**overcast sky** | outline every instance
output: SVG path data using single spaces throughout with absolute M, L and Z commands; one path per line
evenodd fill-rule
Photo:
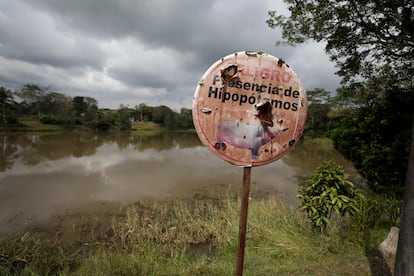
M 339 86 L 339 78 L 333 73 L 337 70 L 324 52 L 323 45 L 312 42 L 296 47 L 275 47 L 275 41 L 280 38 L 280 31 L 269 28 L 265 22 L 268 10 L 287 11 L 282 0 L 211 0 L 207 1 L 185 0 L 0 0 L 0 85 L 12 89 L 19 89 L 25 84 L 35 84 L 71 96 L 86 96 L 96 98 L 100 107 L 118 108 L 122 104 L 132 107 L 144 103 L 154 106 L 166 105 L 178 111 L 182 107 L 191 108 L 195 88 L 203 73 L 217 60 L 235 52 L 249 50 L 263 51 L 285 60 L 298 75 L 305 89 L 323 88 L 333 92 Z

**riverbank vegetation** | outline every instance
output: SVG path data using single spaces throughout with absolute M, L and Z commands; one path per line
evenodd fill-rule
M 302 1 L 284 0 L 289 8 L 289 15 L 280 14 L 276 11 L 270 11 L 267 22 L 269 27 L 281 30 L 283 39 L 276 44 L 296 45 L 311 40 L 326 43 L 325 51 L 336 64 L 338 69 L 337 73 L 341 78 L 341 85 L 334 94 L 323 89 L 315 89 L 307 91 L 309 102 L 308 122 L 306 128 L 306 134 L 315 137 L 327 136 L 333 139 L 335 147 L 348 159 L 353 163 L 359 172 L 367 181 L 370 188 L 377 193 L 402 196 L 406 179 L 413 120 L 414 92 L 413 80 L 414 68 L 412 59 L 414 30 L 411 26 L 413 25 L 413 11 L 407 1 L 398 1 L 393 4 L 376 1 L 368 1 L 345 6 L 336 1 Z M 390 27 L 396 31 L 389 33 Z
M 5 275 L 188 275 L 234 275 L 237 251 L 237 237 L 239 221 L 240 197 L 236 194 L 228 193 L 223 196 L 202 194 L 196 195 L 191 199 L 178 199 L 159 202 L 140 202 L 105 215 L 87 214 L 69 215 L 64 219 L 58 216 L 45 227 L 38 226 L 29 234 L 16 234 L 0 241 L 0 274 Z M 367 221 L 361 222 L 362 217 L 349 218 L 331 223 L 324 233 L 315 230 L 301 212 L 293 207 L 288 207 L 276 196 L 260 196 L 253 191 L 250 202 L 244 275 L 279 275 L 284 274 L 295 275 L 312 274 L 335 275 L 388 275 L 394 259 L 383 257 L 376 248 L 389 230 L 390 222 L 379 217 L 383 214 L 376 212 L 371 213 L 364 219 L 369 219 L 371 225 L 365 228 Z M 388 207 L 378 199 L 374 200 L 384 208 Z
M 397 275 L 414 273 L 414 267 L 412 261 L 414 254 L 413 244 L 409 242 L 414 234 L 412 224 L 414 217 L 412 205 L 409 201 L 414 197 L 414 154 L 409 152 L 414 150 L 414 128 L 413 119 L 414 91 L 413 80 L 414 70 L 412 54 L 414 50 L 414 11 L 409 1 L 403 0 L 392 3 L 372 0 L 361 2 L 352 1 L 349 5 L 336 1 L 309 1 L 283 0 L 288 6 L 289 14 L 281 14 L 277 11 L 269 11 L 267 23 L 269 27 L 281 29 L 282 39 L 276 44 L 295 45 L 311 40 L 324 43 L 326 52 L 338 68 L 337 74 L 341 77 L 341 86 L 336 91 L 335 98 L 321 88 L 309 92 L 311 105 L 319 108 L 310 110 L 309 117 L 313 135 L 327 135 L 333 139 L 335 147 L 348 159 L 352 162 L 361 175 L 365 178 L 371 191 L 389 198 L 395 197 L 401 199 L 403 194 L 405 199 L 401 208 L 400 232 L 395 270 Z
M 98 108 L 98 103 L 96 99 L 90 97 L 80 96 L 71 97 L 59 92 L 51 91 L 46 87 L 41 87 L 34 84 L 26 84 L 20 89 L 14 91 L 2 86 L 0 88 L 0 130 L 53 130 L 72 129 L 113 130 L 131 130 L 133 122 L 152 122 L 168 129 L 189 129 L 193 128 L 191 110 L 184 108 L 177 112 L 166 106 L 149 106 L 143 103 L 132 108 L 122 105 L 116 110 L 102 108 Z

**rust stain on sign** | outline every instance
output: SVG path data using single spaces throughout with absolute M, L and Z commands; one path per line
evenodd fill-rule
M 226 69 L 221 70 L 221 78 L 224 84 L 226 84 L 231 80 L 232 80 L 237 73 L 238 71 L 238 66 L 236 65 L 231 65 L 225 68 Z
M 248 51 L 231 54 L 219 60 L 206 71 L 196 88 L 193 105 L 193 113 L 194 123 L 198 134 L 203 143 L 211 149 L 216 155 L 225 160 L 239 166 L 256 166 L 266 164 L 282 157 L 299 139 L 303 132 L 307 113 L 307 97 L 298 77 L 293 71 L 283 60 L 261 52 Z

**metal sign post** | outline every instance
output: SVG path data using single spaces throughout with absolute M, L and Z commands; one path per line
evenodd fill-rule
M 263 52 L 245 51 L 232 54 L 220 59 L 207 70 L 201 79 L 196 89 L 193 104 L 193 119 L 196 130 L 202 142 L 216 155 L 231 164 L 243 167 L 243 182 L 239 232 L 239 240 L 236 274 L 242 276 L 243 268 L 251 172 L 251 167 L 264 165 L 277 160 L 287 153 L 299 139 L 303 132 L 307 114 L 307 100 L 306 93 L 301 85 L 298 77 L 284 61 Z
M 241 208 L 239 225 L 238 244 L 238 250 L 236 270 L 236 275 L 239 276 L 243 275 L 244 258 L 245 246 L 247 224 L 248 212 L 248 208 L 250 188 L 251 171 L 251 167 L 243 167 L 243 178 L 242 195 Z

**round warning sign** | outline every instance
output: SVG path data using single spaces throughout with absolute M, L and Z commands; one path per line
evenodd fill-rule
M 205 72 L 196 89 L 193 104 L 193 118 L 195 127 L 202 142 L 219 157 L 233 164 L 241 166 L 257 166 L 266 164 L 281 158 L 298 140 L 303 133 L 307 114 L 307 97 L 298 77 L 294 72 L 283 60 L 262 52 L 251 52 L 247 51 L 234 53 L 219 60 L 215 63 Z

